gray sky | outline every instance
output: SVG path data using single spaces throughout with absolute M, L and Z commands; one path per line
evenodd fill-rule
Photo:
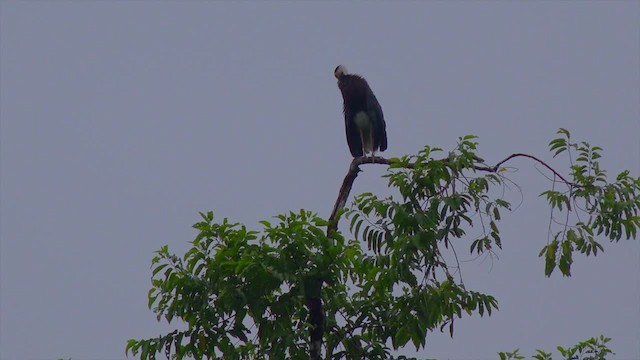
M 328 216 L 351 158 L 345 140 L 340 97 L 332 71 L 340 63 L 367 78 L 384 108 L 389 137 L 388 157 L 415 152 L 427 144 L 451 150 L 458 136 L 478 134 L 482 157 L 493 163 L 514 152 L 537 154 L 566 173 L 566 162 L 552 159 L 545 149 L 559 127 L 569 128 L 575 138 L 605 147 L 602 163 L 612 176 L 625 168 L 640 176 L 640 4 L 634 1 L 584 2 L 408 2 L 404 3 L 276 2 L 269 3 L 110 1 L 1 1 L 0 6 L 1 231 L 0 258 L 0 359 L 123 359 L 126 339 L 153 337 L 174 327 L 158 323 L 146 306 L 152 253 L 164 244 L 181 255 L 195 235 L 191 225 L 200 219 L 196 212 L 210 210 L 256 229 L 258 220 L 301 207 Z M 537 346 L 548 350 L 602 334 L 610 336 L 618 359 L 640 359 L 640 247 L 637 241 L 623 241 L 615 246 L 605 243 L 605 256 L 576 259 L 572 278 L 543 278 L 543 262 L 536 255 L 547 240 L 549 212 L 538 195 L 549 184 L 531 163 L 520 159 L 510 164 L 521 169 L 511 177 L 523 187 L 523 205 L 502 220 L 503 248 L 497 261 L 464 263 L 465 286 L 497 296 L 501 310 L 489 318 L 469 317 L 456 322 L 454 338 L 434 332 L 419 356 L 458 359 L 496 359 L 496 352 L 518 348 L 530 355 Z M 386 194 L 382 167 L 368 166 L 355 183 L 354 193 L 370 191 Z M 411 346 L 401 353 L 416 354 Z

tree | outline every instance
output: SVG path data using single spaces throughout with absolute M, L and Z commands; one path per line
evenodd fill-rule
M 569 155 L 569 175 L 565 177 L 545 162 L 529 154 L 512 154 L 493 166 L 486 165 L 478 155 L 475 136 L 460 137 L 457 148 L 442 158 L 442 149 L 426 147 L 416 155 L 399 158 L 362 157 L 354 159 L 341 187 L 334 209 L 328 220 L 306 210 L 275 216 L 276 222 L 261 221 L 262 230 L 255 231 L 226 219 L 216 221 L 213 212 L 201 213 L 202 220 L 193 226 L 199 231 L 190 250 L 180 257 L 170 253 L 166 245 L 157 251 L 152 263 L 152 287 L 148 293 L 149 305 L 159 320 L 181 319 L 187 327 L 153 339 L 129 340 L 125 350 L 143 359 L 154 359 L 159 352 L 180 360 L 185 357 L 239 359 L 243 358 L 392 359 L 391 352 L 411 342 L 418 348 L 426 346 L 426 333 L 437 330 L 453 333 L 455 321 L 468 314 L 489 315 L 499 307 L 494 296 L 466 288 L 460 275 L 456 249 L 465 244 L 474 255 L 491 256 L 502 244 L 499 227 L 502 212 L 510 210 L 510 203 L 496 194 L 511 181 L 506 177 L 505 164 L 515 157 L 525 157 L 549 169 L 551 189 L 541 194 L 547 199 L 558 228 L 539 254 L 545 259 L 545 275 L 550 276 L 557 267 L 563 276 L 570 276 L 574 254 L 595 255 L 604 249 L 597 239 L 605 238 L 613 242 L 634 238 L 640 225 L 640 178 L 632 178 L 626 170 L 610 182 L 598 162 L 602 149 L 584 142 L 573 143 L 567 130 L 559 129 L 559 137 L 549 142 L 553 156 Z M 397 190 L 400 196 L 381 198 L 370 192 L 356 196 L 353 208 L 344 208 L 353 183 L 364 163 L 388 165 L 386 177 L 390 188 Z M 338 230 L 339 220 L 349 218 L 351 239 Z M 482 235 L 475 237 L 466 234 L 474 226 Z
M 564 360 L 602 360 L 606 359 L 606 355 L 614 354 L 606 344 L 612 339 L 602 336 L 598 338 L 590 338 L 566 349 L 558 345 L 557 349 Z M 517 349 L 512 352 L 499 352 L 498 355 L 500 360 L 514 360 L 525 359 L 525 356 L 519 354 L 519 350 Z M 537 360 L 552 360 L 552 354 L 539 349 L 537 349 L 535 354 L 530 358 Z

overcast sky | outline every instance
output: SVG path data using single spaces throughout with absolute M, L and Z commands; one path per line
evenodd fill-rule
M 625 168 L 640 177 L 640 5 L 637 1 L 487 2 L 282 2 L 260 3 L 149 1 L 0 1 L 0 222 L 0 359 L 123 359 L 126 339 L 155 337 L 175 326 L 157 323 L 147 304 L 152 253 L 163 245 L 182 255 L 195 235 L 191 225 L 199 220 L 198 211 L 209 211 L 258 229 L 257 221 L 290 210 L 304 208 L 328 216 L 351 158 L 345 139 L 340 96 L 332 71 L 340 62 L 368 79 L 386 114 L 389 144 L 385 157 L 414 153 L 426 145 L 452 149 L 458 136 L 478 134 L 482 158 L 493 164 L 515 151 L 535 154 L 567 173 L 564 159 L 551 159 L 546 146 L 560 126 L 570 129 L 574 137 L 605 148 L 602 164 L 612 176 Z M 603 256 L 576 259 L 572 278 L 543 277 L 544 263 L 536 254 L 546 244 L 549 210 L 537 195 L 549 185 L 541 171 L 524 159 L 509 163 L 520 169 L 510 177 L 522 186 L 523 205 L 502 220 L 503 245 L 498 260 L 463 264 L 466 287 L 496 295 L 501 310 L 488 318 L 470 317 L 457 321 L 453 339 L 442 333 L 428 334 L 427 346 L 417 356 L 447 359 L 494 359 L 497 352 L 519 348 L 528 355 L 536 348 L 550 349 L 602 334 L 610 336 L 617 359 L 640 359 L 640 247 L 637 240 L 606 244 Z M 387 195 L 382 167 L 368 165 L 357 180 L 352 193 L 370 191 Z M 411 345 L 398 354 L 416 355 Z M 509 196 L 518 203 L 521 197 L 515 190 Z

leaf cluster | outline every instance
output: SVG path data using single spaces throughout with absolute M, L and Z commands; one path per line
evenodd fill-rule
M 550 228 L 560 228 L 552 233 L 552 239 L 541 251 L 539 255 L 545 258 L 545 274 L 549 277 L 557 266 L 564 276 L 570 276 L 574 251 L 588 256 L 603 251 L 603 246 L 595 239 L 602 235 L 614 243 L 623 238 L 635 240 L 640 224 L 640 177 L 634 179 L 627 170 L 619 173 L 613 181 L 609 180 L 605 170 L 601 169 L 599 161 L 601 157 L 602 148 L 583 142 L 576 143 L 572 142 L 570 134 L 565 128 L 558 131 L 560 136 L 550 142 L 549 147 L 555 156 L 562 154 L 567 155 L 570 165 L 570 182 L 562 184 L 565 190 L 556 190 L 557 178 L 553 179 L 553 188 L 542 193 L 552 209 Z
M 308 211 L 276 216 L 277 223 L 262 221 L 262 232 L 250 231 L 241 225 L 224 219 L 221 223 L 214 222 L 213 212 L 201 213 L 202 220 L 193 226 L 200 232 L 183 258 L 170 254 L 166 245 L 157 251 L 152 263 L 152 287 L 148 295 L 150 308 L 157 314 L 158 320 L 164 319 L 169 322 L 179 317 L 187 328 L 155 338 L 144 340 L 129 340 L 126 351 L 145 359 L 155 359 L 157 353 L 165 352 L 166 356 L 178 359 L 187 357 L 199 359 L 206 358 L 238 359 L 243 358 L 302 358 L 307 354 L 308 314 L 305 301 L 314 282 L 323 281 L 339 285 L 350 262 L 348 256 L 358 249 L 346 244 L 338 233 L 329 241 L 322 229 L 327 223 Z
M 564 348 L 558 345 L 557 349 L 563 360 L 603 360 L 607 359 L 607 355 L 614 354 L 610 348 L 606 344 L 612 339 L 601 335 L 602 336 L 592 338 L 582 341 L 577 344 L 567 348 Z M 525 356 L 521 355 L 518 349 L 510 352 L 500 352 L 498 353 L 500 360 L 514 360 L 525 359 Z M 537 360 L 553 360 L 552 353 L 537 349 L 535 354 L 530 358 Z
M 455 277 L 459 265 L 456 261 L 455 246 L 469 246 L 472 253 L 487 254 L 501 245 L 500 233 L 497 224 L 501 217 L 500 210 L 509 208 L 509 203 L 502 199 L 491 200 L 488 193 L 492 185 L 502 185 L 502 177 L 492 173 L 481 176 L 475 174 L 474 165 L 477 160 L 475 137 L 467 136 L 459 139 L 458 145 L 446 158 L 438 160 L 432 156 L 442 153 L 441 149 L 426 147 L 417 155 L 390 160 L 389 172 L 385 176 L 390 187 L 399 190 L 400 197 L 380 199 L 374 194 L 366 193 L 356 197 L 354 209 L 348 213 L 351 232 L 367 246 L 354 270 L 355 280 L 359 288 L 351 297 L 359 312 L 351 313 L 349 308 L 343 310 L 343 318 L 347 320 L 346 334 L 359 341 L 359 346 L 373 346 L 373 341 L 384 343 L 390 341 L 395 350 L 410 342 L 418 349 L 425 346 L 428 332 L 447 327 L 452 334 L 454 320 L 473 313 L 490 315 L 498 304 L 494 297 L 467 289 L 460 278 Z M 482 224 L 483 232 L 481 237 L 465 239 L 468 230 L 474 225 L 475 220 Z M 357 354 L 371 358 L 372 353 Z

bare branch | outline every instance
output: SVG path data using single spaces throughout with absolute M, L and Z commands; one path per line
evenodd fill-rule
M 343 180 L 343 182 L 331 214 L 328 220 L 329 221 L 329 225 L 327 229 L 327 236 L 329 237 L 331 231 L 337 230 L 337 213 L 344 208 L 354 182 L 360 170 L 360 165 L 365 164 L 383 164 L 390 165 L 390 160 L 380 157 L 360 157 L 358 158 L 354 158 L 350 164 L 349 169 Z M 413 168 L 413 164 L 407 167 L 409 168 Z
M 582 187 L 574 182 L 569 181 L 561 175 L 553 168 L 543 161 L 531 155 L 522 153 L 516 153 L 512 154 L 492 167 L 480 166 L 474 166 L 474 170 L 483 171 L 497 173 L 501 165 L 514 158 L 519 157 L 524 157 L 529 158 L 537 162 L 545 167 L 549 170 L 556 176 L 560 179 L 567 185 L 573 187 Z

